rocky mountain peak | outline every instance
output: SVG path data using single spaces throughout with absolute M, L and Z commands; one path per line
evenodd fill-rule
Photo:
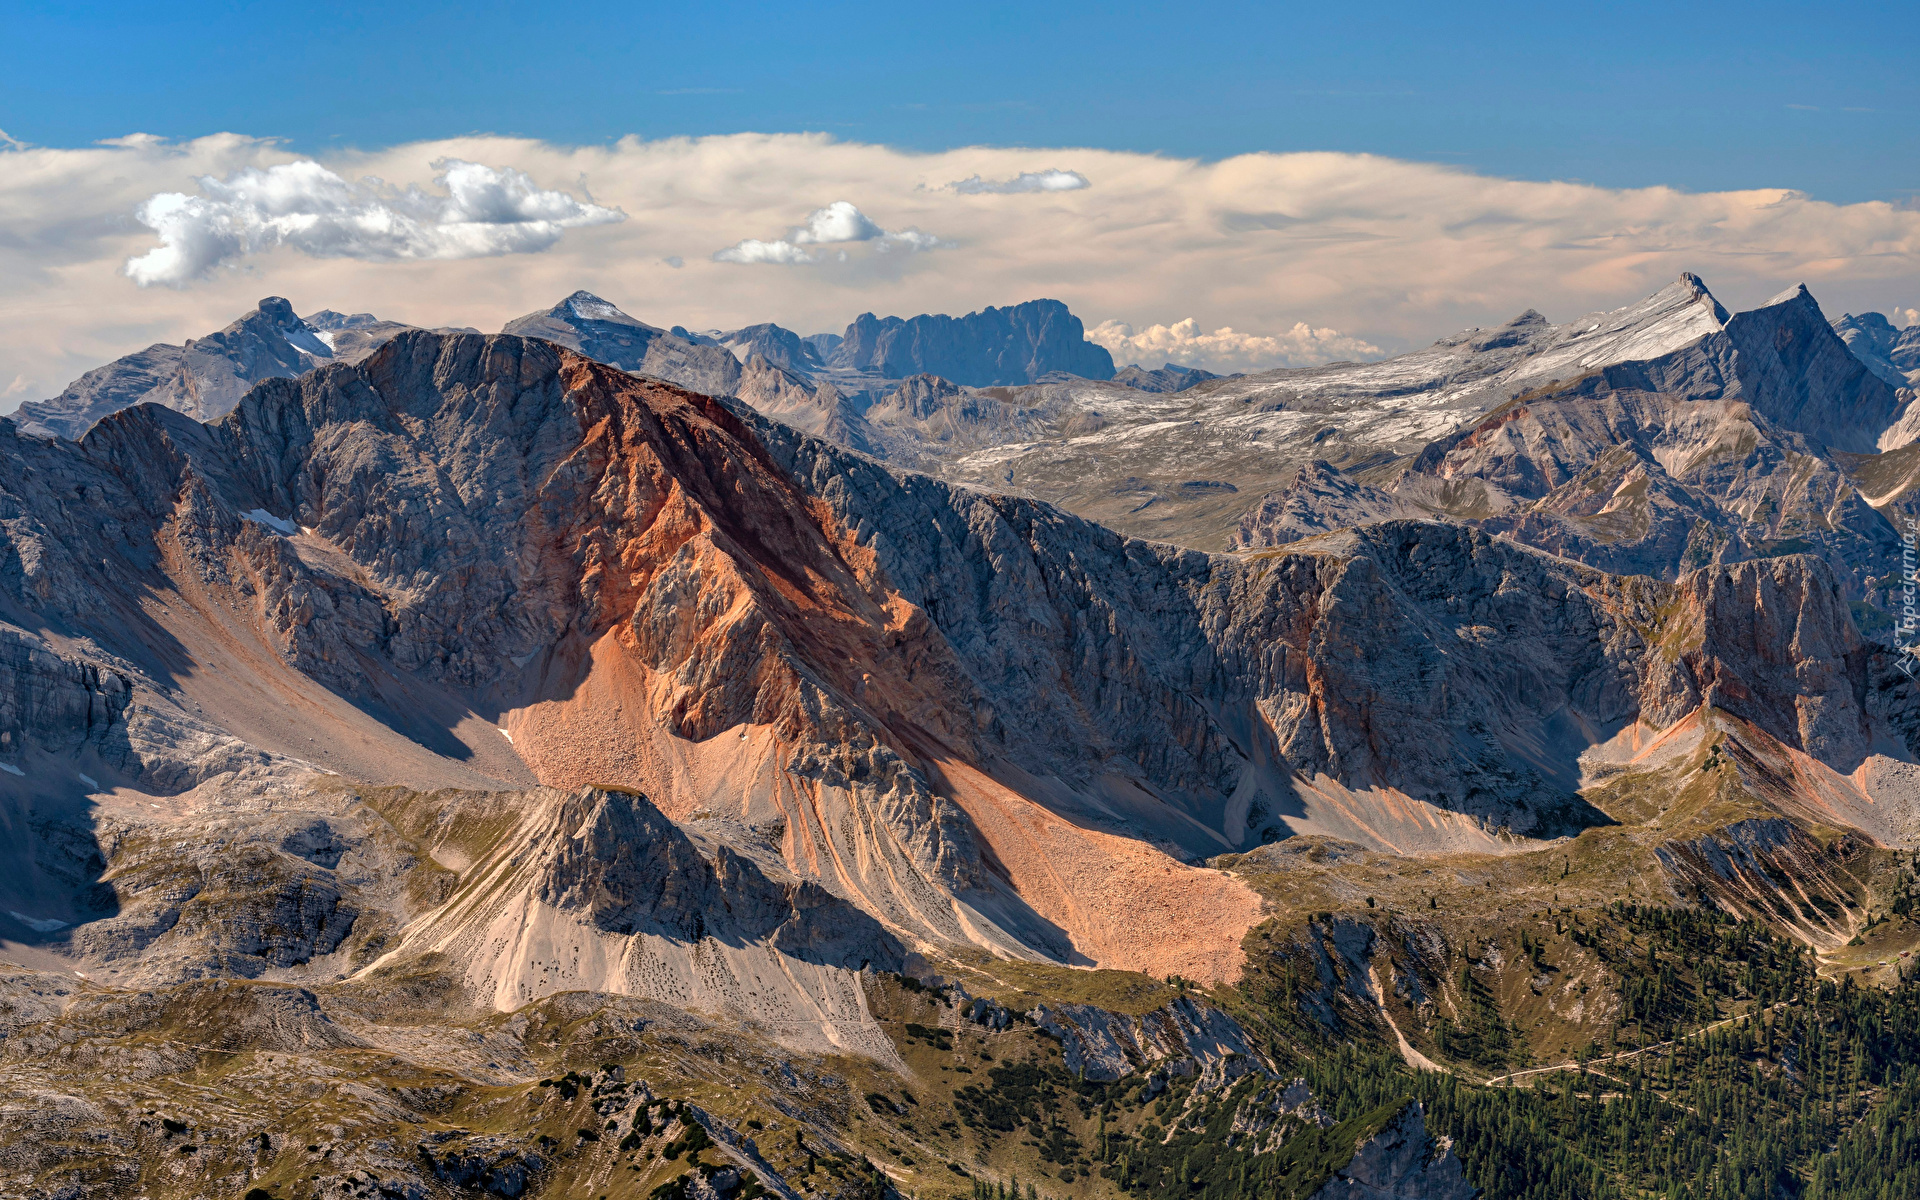
M 1868 369 L 1832 328 L 1810 291 L 1802 283 L 1777 295 L 1760 307 L 1730 317 L 1724 326 L 1728 343 L 1737 356 L 1734 366 L 1740 392 L 1762 414 L 1781 427 L 1798 431 L 1821 445 L 1843 451 L 1868 453 L 1880 448 L 1879 440 L 1898 423 L 1906 404 L 1892 385 Z
M 249 387 L 266 378 L 292 378 L 336 359 L 335 351 L 317 331 L 296 315 L 288 299 L 268 296 L 253 310 L 216 333 L 188 340 L 184 345 L 157 344 L 86 373 L 53 399 L 22 405 L 15 418 L 23 431 L 38 435 L 77 438 L 101 418 L 137 403 L 158 403 L 203 421 L 215 419 L 230 411 Z
M 814 342 L 774 323 L 761 323 L 722 333 L 717 339 L 743 361 L 756 353 L 779 367 L 810 374 L 824 369 L 825 361 Z
M 307 315 L 303 320 L 313 329 L 326 332 L 369 328 L 384 323 L 371 313 L 344 314 L 332 309 L 323 309 Z
M 1871 312 L 1857 315 L 1849 313 L 1834 321 L 1831 326 L 1853 354 L 1882 380 L 1895 387 L 1908 387 L 1920 382 L 1920 325 L 1898 328 L 1882 313 Z
M 959 318 L 929 313 L 907 319 L 862 313 L 849 327 L 828 362 L 835 368 L 897 379 L 917 374 L 935 374 L 964 385 L 979 386 L 1030 384 L 1055 371 L 1092 379 L 1111 379 L 1115 372 L 1110 352 L 1086 339 L 1083 323 L 1060 300 L 1040 299 L 1000 308 L 989 307 Z
M 1729 317 L 1729 313 L 1711 293 L 1703 279 L 1691 272 L 1682 272 L 1673 287 L 1684 291 L 1693 297 L 1694 301 L 1710 311 L 1716 322 L 1723 325 Z
M 291 302 L 281 297 L 271 296 L 259 300 L 256 312 L 278 328 L 284 328 L 303 323 L 295 313 Z
M 913 419 L 928 420 L 963 394 L 963 389 L 951 381 L 936 375 L 922 373 L 907 378 L 876 407 L 897 410 Z
M 1139 364 L 1131 364 L 1113 375 L 1113 382 L 1124 384 L 1137 390 L 1153 393 L 1170 393 L 1182 391 L 1196 384 L 1221 377 L 1199 368 L 1181 366 L 1170 362 L 1157 369 L 1148 369 Z
M 1535 310 L 1529 309 L 1500 327 L 1483 333 L 1471 339 L 1468 344 L 1474 350 L 1485 351 L 1523 345 L 1537 335 L 1550 331 L 1551 325 L 1543 315 Z
M 612 303 L 584 290 L 578 290 L 564 300 L 551 311 L 557 315 L 563 310 L 582 320 L 603 321 L 654 328 L 629 316 Z
M 511 320 L 503 326 L 502 333 L 550 341 L 622 370 L 664 379 L 710 394 L 729 395 L 735 392 L 741 377 L 740 362 L 733 354 L 712 339 L 684 336 L 633 318 L 611 302 L 584 290 L 578 290 L 548 309 Z

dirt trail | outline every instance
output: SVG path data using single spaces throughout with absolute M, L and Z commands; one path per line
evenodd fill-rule
M 1585 1065 L 1572 1061 L 1528 1069 L 1490 1078 L 1485 1082 L 1488 1087 L 1507 1084 L 1514 1080 L 1529 1076 L 1565 1070 L 1579 1070 L 1598 1075 L 1602 1073 L 1594 1069 L 1594 1064 L 1614 1064 L 1653 1051 L 1670 1048 L 1682 1042 L 1689 1041 L 1731 1024 L 1790 1006 L 1790 1002 L 1781 1002 L 1755 1013 L 1749 1013 L 1723 1019 L 1704 1026 L 1683 1037 L 1656 1043 L 1630 1051 L 1618 1052 L 1603 1058 L 1597 1058 Z

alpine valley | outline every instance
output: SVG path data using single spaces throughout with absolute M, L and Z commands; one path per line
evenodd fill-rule
M 1756 1200 L 1920 1195 L 1920 702 L 1910 605 L 1920 493 L 1920 334 L 1872 313 L 1830 320 L 1803 286 L 1736 314 L 1690 274 L 1639 302 L 1556 325 L 1534 311 L 1384 360 L 1238 375 L 1116 362 L 1061 302 L 1039 299 L 965 315 L 858 316 L 839 334 L 651 325 L 584 291 L 485 334 L 263 302 L 222 331 L 106 363 L 0 426 L 0 1196 L 255 1200 L 494 1197 L 1062 1200 Z

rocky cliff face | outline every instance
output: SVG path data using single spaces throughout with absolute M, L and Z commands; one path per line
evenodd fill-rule
M 1406 1102 L 1383 1128 L 1357 1145 L 1353 1159 L 1313 1194 L 1313 1200 L 1472 1200 L 1480 1191 L 1466 1180 L 1460 1160 L 1452 1154 L 1450 1144 L 1433 1138 L 1426 1129 L 1423 1106 L 1417 1101 Z
M 1668 585 L 1612 576 L 1456 525 L 1390 522 L 1272 555 L 1227 558 L 1130 540 L 1046 505 L 906 475 L 738 407 L 604 367 L 544 342 L 405 333 L 362 364 L 266 384 L 213 427 L 150 406 L 112 418 L 79 444 L 11 440 L 6 490 L 12 611 L 77 632 L 123 668 L 138 697 L 128 727 L 174 710 L 264 750 L 377 781 L 637 787 L 674 818 L 711 811 L 771 839 L 787 869 L 874 914 L 899 938 L 1210 978 L 1230 977 L 1258 903 L 1240 884 L 1191 863 L 1292 832 L 1321 832 L 1410 853 L 1514 848 L 1604 819 L 1578 799 L 1581 754 L 1625 729 L 1665 729 L 1705 706 L 1736 714 L 1785 747 L 1845 775 L 1902 733 L 1897 714 L 1865 703 L 1867 659 L 1829 572 L 1804 556 L 1704 569 Z M 21 728 L 20 769 L 51 775 L 74 735 Z M 113 600 L 131 573 L 151 599 L 131 610 Z M 106 521 L 53 497 L 94 496 Z
M 1765 306 L 1730 318 L 1723 335 L 1732 356 L 1735 387 L 1727 390 L 1751 403 L 1758 413 L 1776 425 L 1802 434 L 1815 445 L 1834 450 L 1861 452 L 1892 449 L 1912 439 L 1909 433 L 1896 442 L 1887 440 L 1906 408 L 1906 400 L 1855 357 L 1833 331 L 1804 284 L 1771 299 Z M 1711 378 L 1720 372 L 1705 364 L 1686 363 L 1689 372 L 1703 368 L 1706 379 L 1691 378 L 1657 390 L 1694 397 L 1714 388 Z M 1705 360 L 1724 355 L 1715 338 L 1702 344 Z
M 1243 515 L 1234 535 L 1238 547 L 1278 545 L 1345 525 L 1412 516 L 1467 522 L 1605 569 L 1671 579 L 1699 565 L 1796 552 L 1820 554 L 1834 570 L 1851 598 L 1883 602 L 1901 550 L 1895 529 L 1862 496 L 1851 474 L 1861 469 L 1845 446 L 1871 446 L 1895 428 L 1904 400 L 1843 351 L 1803 289 L 1728 321 L 1725 331 L 1655 359 L 1608 365 L 1573 382 L 1530 392 L 1398 465 L 1344 471 L 1316 462 Z
M 831 381 L 814 379 L 755 353 L 746 357 L 733 396 L 754 409 L 814 436 L 824 438 L 863 452 L 872 452 L 875 445 L 874 433 L 860 407 L 845 397 Z
M 990 308 L 959 318 L 927 314 L 907 319 L 861 314 L 847 329 L 828 362 L 834 367 L 897 379 L 929 373 L 972 387 L 1031 383 L 1052 372 L 1063 372 L 1091 379 L 1109 379 L 1115 374 L 1111 356 L 1105 349 L 1085 340 L 1083 324 L 1059 301 L 1037 300 L 1001 308 Z

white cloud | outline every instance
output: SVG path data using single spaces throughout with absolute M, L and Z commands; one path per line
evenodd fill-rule
M 314 257 L 389 261 L 488 257 L 549 249 L 568 228 L 624 221 L 621 211 L 581 201 L 564 192 L 540 189 L 525 172 L 456 159 L 434 161 L 440 196 L 411 185 L 397 190 L 372 175 L 355 184 L 311 159 L 241 170 L 221 179 L 209 175 L 197 179 L 200 196 L 168 191 L 154 195 L 135 210 L 136 219 L 159 235 L 161 245 L 127 261 L 122 272 L 142 288 L 158 284 L 179 288 L 244 258 L 284 245 Z M 151 149 L 153 140 L 138 136 L 118 141 L 123 148 Z
M 1363 360 L 1380 357 L 1384 352 L 1380 347 L 1330 328 L 1314 328 L 1301 321 L 1282 334 L 1271 336 L 1242 333 L 1225 326 L 1206 333 L 1191 316 L 1173 324 L 1154 324 L 1136 333 L 1131 325 L 1109 319 L 1087 331 L 1087 338 L 1109 350 L 1120 364 L 1136 362 L 1153 369 L 1165 363 L 1198 367 L 1219 373 L 1317 365 L 1340 359 Z
M 1036 172 L 1023 172 L 1006 180 L 986 180 L 979 174 L 947 184 L 947 188 L 959 194 L 1005 194 L 1072 191 L 1088 188 L 1090 181 L 1077 171 L 1049 169 Z
M 1880 202 L 1836 204 L 1779 189 L 1703 193 L 1493 178 L 1457 168 L 1346 153 L 1254 154 L 1210 162 L 1097 150 L 967 148 L 929 155 L 811 135 L 745 134 L 569 146 L 489 135 L 317 157 L 338 179 L 431 180 L 435 161 L 504 164 L 634 218 L 562 237 L 542 254 L 390 261 L 278 251 L 249 257 L 187 290 L 130 287 L 119 270 L 156 243 L 128 214 L 159 192 L 201 194 L 192 184 L 303 161 L 272 140 L 223 134 L 181 142 L 146 139 L 66 149 L 0 146 L 0 379 L 27 380 L 0 408 L 55 394 L 81 372 L 160 340 L 175 343 L 220 329 L 269 294 L 289 297 L 301 313 L 321 308 L 490 330 L 584 288 L 657 325 L 731 329 L 770 320 L 805 333 L 842 330 L 854 314 L 960 313 L 1047 296 L 1063 301 L 1088 321 L 1128 316 L 1136 328 L 1191 316 L 1197 338 L 1226 327 L 1283 342 L 1299 322 L 1394 351 L 1470 326 L 1495 326 L 1531 306 L 1560 321 L 1649 295 L 1687 269 L 1702 275 L 1729 308 L 1750 307 L 1803 280 L 1830 313 L 1908 310 L 1920 272 L 1920 211 Z M 931 230 L 966 247 L 966 254 L 877 253 L 880 243 L 797 244 L 787 230 L 812 210 L 794 197 L 855 197 L 877 225 L 898 233 Z M 1013 178 L 1032 169 L 1037 153 L 1100 182 L 1024 204 L 957 194 L 927 181 Z M 709 252 L 756 231 L 818 260 L 804 269 L 750 270 L 711 261 Z M 1321 340 L 1291 349 L 1335 357 L 1361 356 Z M 592 200 L 572 180 L 591 179 Z
M 770 241 L 754 239 L 745 239 L 735 245 L 717 252 L 713 256 L 714 261 L 744 264 L 755 264 L 759 263 L 789 265 L 816 261 L 803 248 L 785 239 Z
M 1896 307 L 1891 310 L 1890 319 L 1897 327 L 1903 328 L 1915 325 L 1920 325 L 1920 309 L 1910 307 L 1903 309 Z
M 32 398 L 27 394 L 32 383 L 25 374 L 17 374 L 4 390 L 0 390 L 0 397 L 24 400 Z
M 910 228 L 885 233 L 879 242 L 878 249 L 885 252 L 896 246 L 903 246 L 911 253 L 952 246 L 953 243 L 943 241 L 934 235 L 909 227 Z
M 810 215 L 805 225 L 797 228 L 790 236 L 795 244 L 821 244 L 866 241 L 884 236 L 886 232 L 848 201 L 836 201 Z
M 912 253 L 952 245 L 913 227 L 895 231 L 885 230 L 849 201 L 836 201 L 810 214 L 805 223 L 789 230 L 786 238 L 770 241 L 746 239 L 713 254 L 713 261 L 729 263 L 794 265 L 818 261 L 803 246 L 874 241 L 882 253 L 900 245 Z M 847 256 L 843 250 L 836 257 L 846 262 Z

